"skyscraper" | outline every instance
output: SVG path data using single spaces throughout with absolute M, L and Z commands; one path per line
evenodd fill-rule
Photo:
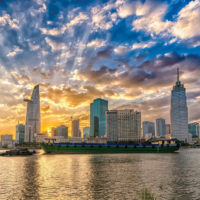
M 79 120 L 73 120 L 72 123 L 72 137 L 82 137 L 80 136 L 79 127 Z
M 96 136 L 100 137 L 105 135 L 106 131 L 106 112 L 108 109 L 108 101 L 100 98 L 96 99 L 95 99 L 93 103 L 90 104 L 90 136 L 92 137 L 96 137 Z
M 189 134 L 188 133 L 188 112 L 186 96 L 186 92 L 184 86 L 179 80 L 179 69 L 177 69 L 177 79 L 176 84 L 177 85 L 173 86 L 173 89 L 171 93 L 171 112 L 170 110 L 171 118 L 171 131 L 172 137 L 174 137 L 182 141 L 188 141 Z
M 171 133 L 170 130 L 170 124 L 165 124 L 165 134 L 170 134 Z
M 157 138 L 159 136 L 165 136 L 165 119 L 159 118 L 160 119 L 156 119 L 156 134 Z
M 155 123 L 154 122 L 144 121 L 143 120 L 142 126 L 143 134 L 143 138 L 145 138 L 145 135 L 149 133 L 151 133 L 154 138 L 155 136 Z
M 26 121 L 26 125 L 34 126 L 33 127 L 33 133 L 40 133 L 41 129 L 41 125 L 40 112 L 40 100 L 39 89 L 39 85 L 36 85 L 34 88 L 31 98 L 31 100 L 27 99 L 24 99 L 25 102 L 27 102 L 27 106 Z

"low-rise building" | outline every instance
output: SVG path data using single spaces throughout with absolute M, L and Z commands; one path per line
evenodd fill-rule
M 7 135 L 1 135 L 1 144 L 2 146 L 6 146 L 10 148 L 14 147 L 16 142 L 17 141 L 13 140 L 13 135 L 5 134 Z
M 199 137 L 198 136 L 194 136 L 193 134 L 192 139 L 192 143 L 195 144 L 193 143 L 198 143 L 199 141 Z
M 171 139 L 171 134 L 165 134 L 165 139 Z
M 86 142 L 87 143 L 107 143 L 107 138 L 105 137 L 89 137 Z
M 150 139 L 153 137 L 152 133 L 149 133 L 145 135 L 145 141 L 151 140 Z
M 45 140 L 43 139 L 49 135 L 45 133 L 39 133 L 41 134 L 36 134 L 35 139 L 37 144 L 38 143 L 41 143 Z

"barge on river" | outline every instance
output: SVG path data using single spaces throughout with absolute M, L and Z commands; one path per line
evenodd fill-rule
M 151 144 L 129 144 L 107 143 L 57 143 L 56 144 L 55 139 L 47 139 L 47 142 L 45 142 L 40 144 L 43 150 L 47 153 L 68 154 L 94 154 L 115 153 L 172 153 L 179 150 L 180 144 L 177 144 L 175 139 L 167 140 L 164 139 L 156 140 L 151 141 Z

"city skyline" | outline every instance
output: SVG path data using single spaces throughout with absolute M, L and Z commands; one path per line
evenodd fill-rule
M 30 99 L 34 86 L 38 84 L 40 88 L 41 112 L 41 132 L 48 130 L 53 126 L 67 125 L 71 134 L 71 117 L 74 113 L 73 120 L 79 119 L 81 128 L 89 126 L 90 104 L 95 99 L 100 98 L 108 100 L 108 110 L 116 110 L 133 109 L 142 113 L 142 121 L 155 121 L 159 118 L 165 119 L 166 124 L 170 124 L 170 101 L 171 91 L 176 79 L 176 68 L 180 69 L 180 79 L 186 89 L 188 113 L 188 123 L 200 122 L 200 116 L 198 109 L 200 102 L 200 91 L 199 87 L 200 79 L 200 58 L 199 54 L 200 43 L 198 22 L 200 18 L 199 0 L 182 2 L 154 1 L 90 1 L 67 5 L 60 3 L 37 0 L 24 3 L 20 1 L 11 1 L 0 4 L 0 6 L 4 12 L 0 12 L 0 47 L 1 51 L 0 62 L 0 106 L 1 110 L 0 117 L 0 134 L 14 134 L 18 122 L 25 124 L 26 118 L 26 104 L 22 99 Z

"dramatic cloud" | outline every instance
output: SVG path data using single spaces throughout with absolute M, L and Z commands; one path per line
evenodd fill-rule
M 200 0 L 178 1 L 129 0 L 93 1 L 78 1 L 78 4 L 70 3 L 59 3 L 54 1 L 38 0 L 24 2 L 11 0 L 1 3 L 3 10 L 0 17 L 0 100 L 0 135 L 8 133 L 15 134 L 15 126 L 18 122 L 25 123 L 26 105 L 22 99 L 30 98 L 35 85 L 40 85 L 42 132 L 53 126 L 63 125 L 71 126 L 70 117 L 74 112 L 74 119 L 80 119 L 80 127 L 89 126 L 89 104 L 96 98 L 103 98 L 109 101 L 109 109 L 120 109 L 131 108 L 142 112 L 142 120 L 154 121 L 162 116 L 169 124 L 170 97 L 171 91 L 177 79 L 176 74 L 177 68 L 179 68 L 181 82 L 186 88 L 189 117 L 189 122 L 200 121 L 200 116 L 197 108 L 200 102 L 200 28 L 199 24 L 200 18 Z

